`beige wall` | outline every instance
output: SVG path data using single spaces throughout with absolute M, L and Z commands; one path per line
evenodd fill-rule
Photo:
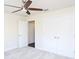
M 19 20 L 21 20 L 25 21 L 26 19 L 26 17 L 23 17 L 12 14 L 5 13 L 4 16 L 4 22 L 5 20 L 4 26 L 5 30 L 5 34 L 4 47 L 5 45 L 4 49 L 5 51 L 13 49 L 18 47 L 18 24 Z

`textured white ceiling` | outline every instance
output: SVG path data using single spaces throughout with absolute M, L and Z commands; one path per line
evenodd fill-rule
M 31 5 L 29 6 L 31 7 L 35 7 L 44 8 L 48 8 L 50 10 L 55 10 L 59 9 L 70 6 L 74 5 L 75 1 L 76 0 L 31 0 L 33 1 Z M 4 4 L 8 4 L 18 6 L 22 6 L 23 4 L 22 5 L 22 0 L 4 0 Z M 4 11 L 8 13 L 10 13 L 15 10 L 17 10 L 17 8 L 9 7 L 5 6 L 4 9 L 5 7 Z M 27 14 L 26 15 L 25 11 L 20 11 L 14 14 L 26 16 Z M 39 10 L 38 12 L 34 11 L 32 12 L 31 10 L 31 13 L 39 13 Z

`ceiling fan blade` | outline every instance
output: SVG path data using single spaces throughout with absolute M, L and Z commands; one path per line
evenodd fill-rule
M 43 11 L 43 9 L 39 8 L 28 8 L 29 10 L 38 11 Z
M 12 12 L 13 13 L 14 13 L 22 10 L 23 8 L 20 9 Z
M 29 15 L 30 15 L 30 11 L 29 13 L 28 9 L 26 13 Z
M 49 9 L 45 9 L 37 8 L 28 8 L 28 10 L 39 11 L 47 11 Z
M 12 5 L 4 4 L 4 6 L 14 7 L 17 8 L 22 8 L 17 6 Z
M 27 11 L 27 8 L 31 5 L 32 1 L 28 0 L 24 5 L 24 7 Z

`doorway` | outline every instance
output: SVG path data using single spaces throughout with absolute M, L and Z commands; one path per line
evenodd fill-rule
M 28 21 L 28 46 L 33 47 L 35 47 L 35 21 Z

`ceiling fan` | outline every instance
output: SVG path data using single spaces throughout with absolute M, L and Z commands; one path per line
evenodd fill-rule
M 25 9 L 27 14 L 30 15 L 31 13 L 30 14 L 29 10 L 38 11 L 47 11 L 48 9 L 35 8 L 29 8 L 29 7 L 32 3 L 32 1 L 30 0 L 27 1 L 25 0 L 26 1 L 22 0 L 23 6 L 21 7 L 11 5 L 5 4 L 3 5 L 16 8 L 20 8 L 18 10 L 11 12 L 14 13 L 20 11 L 24 9 Z

